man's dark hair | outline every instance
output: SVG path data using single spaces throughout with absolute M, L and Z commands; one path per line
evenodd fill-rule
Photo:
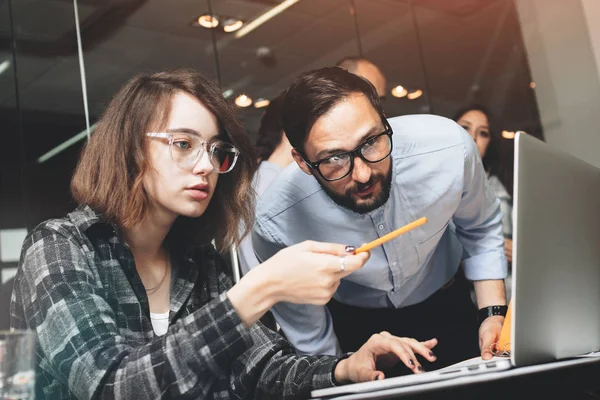
M 376 90 L 369 81 L 340 67 L 326 67 L 320 69 L 307 72 L 301 75 L 295 80 L 287 91 L 282 111 L 282 120 L 285 133 L 292 146 L 299 152 L 304 155 L 304 144 L 310 131 L 317 120 L 326 113 L 340 101 L 353 94 L 363 94 L 380 115 L 385 119 L 385 114 Z
M 285 97 L 285 92 L 283 92 L 270 102 L 261 119 L 256 145 L 257 154 L 260 161 L 267 160 L 281 142 L 283 135 L 283 127 L 281 117 L 282 109 Z

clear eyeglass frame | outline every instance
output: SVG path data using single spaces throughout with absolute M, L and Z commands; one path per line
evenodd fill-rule
M 217 173 L 224 174 L 232 171 L 240 154 L 239 150 L 229 143 L 220 140 L 211 142 L 204 141 L 194 135 L 185 133 L 180 133 L 151 132 L 146 134 L 147 137 L 168 139 L 169 150 L 172 160 L 178 165 L 183 168 L 187 168 L 191 167 L 197 163 L 205 153 L 207 153 L 212 166 Z M 176 154 L 174 148 L 177 144 L 177 136 L 183 137 L 191 142 L 197 143 L 198 148 L 195 152 L 191 151 L 186 154 Z M 223 157 L 222 161 L 219 156 Z

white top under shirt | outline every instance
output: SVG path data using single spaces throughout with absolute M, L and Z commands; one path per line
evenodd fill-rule
M 150 314 L 152 326 L 154 331 L 157 336 L 161 336 L 167 333 L 169 322 L 169 312 L 163 313 L 151 313 Z

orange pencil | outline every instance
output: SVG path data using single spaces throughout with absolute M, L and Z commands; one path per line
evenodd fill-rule
M 359 254 L 357 253 L 368 251 L 396 237 L 405 233 L 426 223 L 428 218 L 423 217 L 410 223 L 371 242 L 357 248 L 354 252 L 354 254 Z

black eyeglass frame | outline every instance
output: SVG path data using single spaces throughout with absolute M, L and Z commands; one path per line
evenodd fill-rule
M 313 170 L 316 170 L 323 179 L 330 182 L 340 180 L 348 176 L 353 171 L 354 165 L 354 160 L 357 156 L 367 163 L 377 163 L 382 161 L 386 158 L 390 156 L 393 148 L 393 130 L 385 118 L 382 119 L 385 129 L 384 131 L 376 135 L 370 137 L 366 139 L 354 149 L 350 151 L 337 153 L 326 157 L 315 162 L 310 162 L 303 154 L 302 157 L 306 165 Z M 322 163 L 333 157 L 337 157 L 350 154 L 350 167 L 347 173 L 340 177 L 339 178 L 331 179 L 326 178 L 320 170 L 319 167 Z M 390 143 L 390 151 L 384 156 L 376 161 L 372 161 L 365 158 L 361 151 L 364 146 L 370 141 L 384 135 L 388 135 Z

